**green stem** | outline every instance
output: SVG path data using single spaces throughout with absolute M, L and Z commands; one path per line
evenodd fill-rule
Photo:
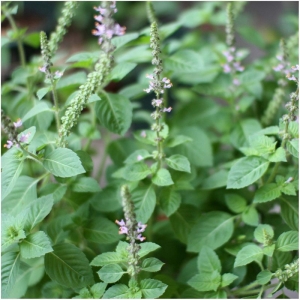
M 21 63 L 21 64 L 24 68 L 26 65 L 25 54 L 23 45 L 22 40 L 19 36 L 17 33 L 17 35 L 17 40 L 16 40 L 18 48 L 19 55 Z M 18 29 L 14 20 L 10 14 L 4 9 L 4 12 L 14 32 L 15 30 L 16 34 L 18 30 Z
M 55 107 L 55 112 L 56 120 L 57 130 L 58 132 L 60 127 L 59 110 L 58 99 L 56 89 L 56 83 L 52 80 L 51 79 L 51 83 L 53 99 Z
M 107 153 L 106 148 L 107 148 L 106 146 L 110 140 L 110 136 L 108 132 L 106 135 L 105 134 L 103 140 L 104 144 L 103 147 L 104 151 L 102 159 L 100 163 L 100 164 L 97 176 L 96 177 L 97 181 L 100 182 L 103 175 L 104 170 L 107 157 Z

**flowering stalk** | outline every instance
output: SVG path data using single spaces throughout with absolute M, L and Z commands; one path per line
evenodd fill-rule
M 265 126 L 269 125 L 272 121 L 284 99 L 284 87 L 285 87 L 287 83 L 285 79 L 281 78 L 278 81 L 278 86 L 276 89 L 272 99 L 269 103 L 267 108 L 264 113 L 261 120 L 262 122 Z M 280 52 L 276 57 L 279 62 L 279 64 L 272 69 L 276 72 L 280 72 L 286 75 L 290 73 L 290 69 L 288 61 L 288 56 L 286 42 L 282 39 L 280 42 Z
M 282 134 L 282 142 L 281 147 L 285 149 L 287 141 L 290 139 L 290 134 L 289 136 L 288 130 L 290 122 L 297 120 L 296 113 L 298 110 L 297 104 L 299 100 L 299 83 L 298 78 L 296 78 L 294 74 L 290 74 L 299 71 L 299 65 L 295 66 L 291 68 L 291 73 L 288 73 L 287 78 L 292 81 L 296 81 L 297 87 L 296 91 L 290 94 L 290 101 L 285 105 L 286 109 L 287 107 L 288 113 L 283 116 L 282 120 L 284 124 L 284 130 Z M 270 176 L 267 182 L 268 183 L 272 182 L 275 177 L 277 173 L 277 170 L 281 162 L 277 162 L 275 165 L 271 175 Z
M 156 18 L 154 9 L 151 1 L 147 1 L 147 7 L 146 5 L 147 15 L 148 19 L 150 23 L 151 24 L 155 22 L 157 23 L 157 19 Z
M 12 122 L 10 118 L 9 117 L 5 115 L 4 111 L 1 108 L 1 118 L 2 128 L 3 130 L 8 136 L 7 144 L 6 144 L 3 146 L 9 149 L 15 144 L 19 145 L 19 142 L 17 137 L 18 135 L 16 128 L 17 130 L 17 128 L 22 126 L 22 122 L 21 119 L 18 119 L 17 122 Z
M 40 71 L 46 74 L 46 78 L 45 82 L 50 83 L 52 92 L 55 109 L 55 113 L 57 130 L 59 129 L 60 125 L 58 100 L 56 90 L 56 82 L 55 80 L 59 78 L 63 75 L 63 73 L 58 71 L 53 75 L 50 68 L 52 66 L 51 59 L 52 56 L 49 48 L 49 44 L 47 38 L 46 33 L 42 31 L 40 34 L 41 54 L 42 54 L 43 62 L 44 62 L 43 67 L 38 68 Z
M 125 222 L 123 219 L 120 221 L 116 220 L 116 222 L 120 227 L 119 234 L 126 234 L 129 241 L 128 252 L 129 252 L 128 259 L 128 273 L 132 278 L 136 280 L 137 276 L 140 271 L 138 251 L 141 249 L 140 245 L 136 243 L 136 240 L 143 241 L 146 239 L 142 234 L 147 226 L 141 223 L 136 221 L 136 216 L 134 212 L 134 205 L 131 199 L 131 196 L 127 185 L 122 185 L 121 190 L 122 204 L 125 217 Z
M 161 74 L 163 71 L 162 61 L 160 58 L 161 49 L 160 51 L 160 41 L 158 32 L 157 23 L 153 22 L 151 25 L 150 36 L 150 47 L 152 50 L 152 57 L 153 55 L 152 63 L 155 67 L 153 73 L 153 74 L 145 76 L 150 80 L 148 89 L 143 90 L 148 93 L 154 91 L 156 98 L 152 100 L 152 104 L 155 109 L 151 116 L 155 121 L 151 128 L 152 130 L 156 132 L 157 151 L 154 153 L 154 157 L 158 162 L 157 170 L 159 170 L 162 164 L 162 161 L 164 157 L 163 147 L 163 143 L 164 139 L 160 134 L 164 127 L 161 121 L 163 111 L 164 112 L 171 112 L 172 108 L 170 107 L 168 108 L 164 107 L 164 103 L 162 94 L 164 94 L 164 89 L 169 88 L 173 85 L 170 80 L 165 77 L 161 79 Z
M 101 6 L 94 8 L 100 14 L 94 17 L 98 21 L 95 25 L 96 29 L 91 32 L 95 35 L 99 37 L 98 42 L 101 46 L 103 52 L 99 60 L 95 66 L 95 71 L 89 74 L 86 83 L 79 87 L 79 92 L 73 101 L 67 109 L 64 116 L 62 118 L 62 124 L 59 130 L 59 137 L 57 143 L 58 147 L 66 147 L 66 142 L 65 140 L 71 131 L 72 127 L 76 125 L 81 112 L 86 105 L 89 98 L 97 89 L 103 85 L 113 65 L 113 57 L 112 53 L 115 48 L 111 41 L 113 35 L 123 35 L 125 32 L 125 28 L 114 22 L 112 15 L 117 11 L 115 2 L 103 1 Z
M 235 43 L 234 22 L 234 18 L 232 2 L 227 5 L 227 15 L 226 34 L 226 38 L 227 50 L 223 52 L 223 53 L 226 58 L 226 62 L 223 66 L 223 69 L 224 73 L 229 73 L 232 77 L 232 81 L 233 85 L 237 86 L 241 84 L 240 83 L 236 76 L 235 76 L 237 72 L 241 72 L 245 70 L 244 69 L 243 65 L 242 67 L 239 60 L 238 62 L 238 54 L 235 47 Z M 231 90 L 233 90 L 233 87 L 231 87 Z
M 291 263 L 284 266 L 285 270 L 278 269 L 275 273 L 275 277 L 279 279 L 282 283 L 287 281 L 288 279 L 297 274 L 298 274 L 299 270 L 299 257 L 298 259 Z
M 58 45 L 62 40 L 67 31 L 67 27 L 69 27 L 73 18 L 75 14 L 75 11 L 78 5 L 78 2 L 74 1 L 66 1 L 62 10 L 62 14 L 58 21 L 58 24 L 54 32 L 50 35 L 49 44 L 50 56 L 53 57 L 58 48 Z

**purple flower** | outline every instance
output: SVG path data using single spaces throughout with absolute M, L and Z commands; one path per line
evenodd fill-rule
M 299 65 L 295 65 L 297 66 L 293 66 L 291 67 L 293 71 L 299 71 Z
M 137 232 L 139 233 L 144 232 L 145 228 L 146 230 L 147 225 L 145 224 L 140 223 L 142 222 L 138 222 L 138 227 Z
M 233 79 L 233 84 L 237 86 L 240 85 L 240 81 L 236 78 Z
M 16 129 L 17 128 L 22 126 L 22 122 L 20 118 L 16 120 L 18 121 L 17 122 L 13 122 L 13 123 Z
M 99 12 L 99 15 L 94 16 L 94 19 L 99 22 L 96 22 L 95 25 L 96 29 L 92 30 L 92 34 L 99 37 L 98 42 L 100 45 L 105 40 L 111 40 L 114 35 L 116 36 L 120 36 L 125 34 L 126 27 L 122 27 L 118 24 L 116 24 L 112 22 L 111 15 L 111 10 L 100 6 L 98 7 L 94 7 L 95 10 Z M 110 6 L 110 9 L 111 7 L 113 14 L 117 12 L 116 6 L 116 2 L 114 0 L 113 2 Z
M 142 136 L 140 137 L 146 138 L 147 135 L 145 131 L 143 130 L 140 135 Z
M 163 102 L 162 99 L 153 99 L 152 104 L 154 106 L 160 106 L 162 103 Z
M 44 73 L 46 73 L 46 66 L 42 66 L 44 67 L 39 67 L 39 70 Z
M 165 108 L 164 107 L 163 112 L 171 112 L 172 108 L 173 107 L 168 107 L 170 108 Z
M 13 142 L 9 140 L 7 140 L 7 144 L 4 144 L 4 148 L 5 146 L 8 150 L 9 149 L 13 146 Z
M 277 72 L 281 71 L 282 69 L 283 71 L 284 65 L 282 64 L 280 64 L 275 67 L 273 67 L 273 70 Z
M 293 177 L 289 177 L 285 182 L 285 183 L 289 183 L 293 181 L 295 179 Z
M 19 139 L 19 142 L 26 143 L 31 133 L 30 132 L 26 134 L 22 134 Z
M 226 73 L 230 73 L 231 71 L 231 69 L 229 65 L 228 64 L 224 64 L 223 67 L 223 72 Z
M 121 226 L 119 230 L 119 234 L 128 234 L 128 228 L 125 226 Z
M 139 161 L 143 160 L 143 157 L 140 155 L 137 156 L 137 161 Z
M 297 81 L 296 77 L 293 75 L 289 74 L 287 74 L 286 78 L 287 76 L 288 80 L 294 81 Z
M 56 71 L 54 75 L 55 79 L 61 78 L 63 74 L 63 72 L 57 71 Z
M 120 226 L 126 226 L 126 224 L 123 219 L 120 221 L 117 220 L 114 222 Z
M 138 234 L 136 238 L 137 239 L 141 241 L 145 241 L 143 240 L 147 239 L 140 234 Z

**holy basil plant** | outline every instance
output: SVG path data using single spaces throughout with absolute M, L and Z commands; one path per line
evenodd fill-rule
M 19 54 L 18 63 L 11 64 L 2 85 L 2 221 L 2 298 L 104 298 L 151 298 L 197 299 L 216 298 L 285 298 L 298 296 L 299 246 L 298 169 L 299 136 L 298 121 L 298 20 L 293 12 L 282 12 L 282 27 L 260 30 L 253 28 L 247 2 L 119 2 L 105 1 L 99 4 L 72 2 L 61 3 L 56 29 L 37 32 L 19 26 L 21 3 L 1 2 L 3 29 L 2 44 L 2 62 L 7 65 L 13 48 Z M 71 54 L 69 44 L 75 31 L 84 31 L 84 40 Z M 264 55 L 256 57 L 252 52 L 254 46 Z M 29 56 L 28 49 L 35 49 L 37 54 Z M 95 28 L 89 28 L 94 14 Z M 261 10 L 262 3 L 256 2 L 256 10 Z M 69 33 L 70 39 L 63 41 Z

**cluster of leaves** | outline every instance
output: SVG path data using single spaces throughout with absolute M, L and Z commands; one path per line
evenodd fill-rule
M 245 71 L 236 76 L 241 84 L 229 90 L 232 78 L 223 72 L 225 41 L 225 32 L 216 29 L 225 26 L 227 18 L 224 3 L 214 2 L 201 2 L 180 13 L 176 21 L 159 27 L 165 75 L 172 79 L 173 87 L 164 94 L 164 102 L 173 106 L 172 114 L 164 116 L 160 136 L 163 140 L 164 162 L 158 169 L 156 133 L 149 129 L 153 121 L 144 103 L 152 101 L 143 90 L 150 84 L 144 75 L 151 72 L 150 27 L 113 38 L 115 65 L 108 76 L 105 86 L 112 82 L 121 87 L 116 91 L 107 88 L 99 90 L 89 98 L 87 106 L 67 140 L 68 148 L 55 147 L 58 135 L 55 113 L 62 117 L 99 57 L 100 51 L 77 53 L 56 65 L 55 56 L 53 69 L 65 70 L 64 75 L 55 82 L 59 112 L 53 104 L 50 91 L 39 68 L 43 63 L 39 55 L 14 70 L 2 87 L 2 108 L 13 121 L 20 117 L 24 126 L 19 135 L 29 134 L 29 138 L 25 142 L 6 151 L 2 157 L 2 298 L 220 298 L 249 296 L 262 297 L 267 289 L 273 288 L 271 294 L 285 287 L 291 290 L 298 290 L 298 272 L 294 271 L 288 279 L 278 278 L 278 271 L 297 260 L 298 240 L 298 123 L 292 120 L 287 127 L 288 140 L 283 145 L 282 136 L 285 126 L 279 119 L 286 111 L 281 107 L 270 126 L 264 128 L 260 121 L 276 88 L 280 76 L 273 71 L 279 39 L 268 44 L 258 32 L 253 33 L 247 24 L 239 29 L 240 35 L 266 52 L 265 56 L 246 65 Z M 120 188 L 125 183 L 129 186 L 138 222 L 149 223 L 145 232 L 148 241 L 140 244 L 139 261 L 141 271 L 138 280 L 128 277 L 128 243 L 122 240 L 114 221 L 123 217 Z M 26 34 L 26 29 L 17 29 L 12 19 L 18 7 L 5 3 L 2 9 L 14 29 L 1 41 L 4 50 L 14 43 L 18 44 L 21 57 L 23 43 L 39 46 L 38 34 Z M 291 43 L 289 50 L 292 66 L 297 62 L 297 47 Z M 286 103 L 290 92 L 296 90 L 294 82 L 288 82 L 285 87 Z M 215 32 L 205 32 L 205 23 L 215 28 Z M 249 50 L 241 49 L 240 58 L 247 58 Z M 242 10 L 241 3 L 234 6 L 235 11 Z M 155 250 L 155 257 L 144 257 Z M 101 157 L 100 163 L 91 157 Z M 2 145 L 8 140 L 4 134 Z M 154 278 L 152 273 L 160 271 Z

